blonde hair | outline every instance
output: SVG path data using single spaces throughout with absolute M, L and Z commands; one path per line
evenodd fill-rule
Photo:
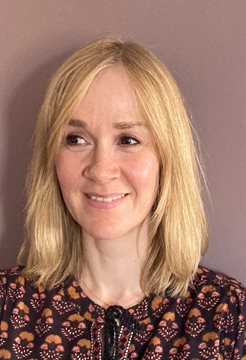
M 62 282 L 71 274 L 79 279 L 82 269 L 82 232 L 80 227 L 71 216 L 64 203 L 55 172 L 55 158 L 73 110 L 99 72 L 112 65 L 119 65 L 124 67 L 133 85 L 141 110 L 155 141 L 160 157 L 160 174 L 158 195 L 152 211 L 150 239 L 150 244 L 142 272 L 141 283 L 144 290 L 148 293 L 164 293 L 168 291 L 171 296 L 183 295 L 190 284 L 197 269 L 201 256 L 207 248 L 207 228 L 201 196 L 201 186 L 200 177 L 203 173 L 195 148 L 191 128 L 181 95 L 175 82 L 168 70 L 153 54 L 138 44 L 108 37 L 89 44 L 72 55 L 58 70 L 51 80 L 38 119 L 35 137 L 35 145 L 27 182 L 28 197 L 26 211 L 26 237 L 18 257 L 18 262 L 25 266 L 23 272 L 25 276 L 34 280 L 36 284 L 50 288 Z

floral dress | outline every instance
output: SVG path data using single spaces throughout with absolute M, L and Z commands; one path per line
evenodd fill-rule
M 89 299 L 73 277 L 69 278 L 62 284 L 48 291 L 41 287 L 35 287 L 32 282 L 22 277 L 20 266 L 9 270 L 0 271 L 0 359 L 49 359 L 114 360 L 132 359 L 159 360 L 163 359 L 178 360 L 207 360 L 230 360 L 246 360 L 246 289 L 235 280 L 221 274 L 211 271 L 204 267 L 199 267 L 193 284 L 183 297 L 171 298 L 163 296 L 151 295 L 145 298 L 138 304 L 128 309 L 124 309 L 118 306 L 111 307 L 106 310 Z

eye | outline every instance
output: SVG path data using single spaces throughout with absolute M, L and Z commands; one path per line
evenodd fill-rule
M 122 136 L 120 139 L 121 146 L 122 145 L 126 145 L 124 146 L 131 145 L 135 145 L 140 144 L 140 141 L 133 137 L 129 136 Z
M 68 135 L 67 134 L 65 141 L 66 145 L 73 146 L 78 145 L 82 145 L 86 143 L 85 139 L 82 137 L 78 135 L 72 134 Z

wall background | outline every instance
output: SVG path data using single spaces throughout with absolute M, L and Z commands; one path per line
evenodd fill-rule
M 0 1 L 0 42 L 1 46 L 0 67 L 0 268 L 15 264 L 16 255 L 23 238 L 22 232 L 25 176 L 32 149 L 31 141 L 36 117 L 50 76 L 69 54 L 86 42 L 107 34 L 121 35 L 141 43 L 156 53 L 170 69 L 177 81 L 183 93 L 195 127 L 200 139 L 212 202 L 212 206 L 207 206 L 210 231 L 210 248 L 203 260 L 203 264 L 234 276 L 246 284 L 246 231 L 245 226 L 246 204 L 246 29 L 246 2 L 242 0 L 231 1 L 219 0 L 92 0 L 22 0 Z

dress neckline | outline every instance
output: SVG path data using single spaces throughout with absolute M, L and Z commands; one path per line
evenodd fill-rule
M 93 314 L 93 319 L 100 322 L 104 322 L 105 315 L 108 309 L 98 304 L 87 295 L 79 283 L 72 275 L 64 287 L 68 292 L 71 285 L 76 293 L 76 302 L 82 303 L 83 305 L 87 306 L 88 310 Z M 127 308 L 121 307 L 126 311 L 131 315 L 132 315 L 138 320 L 142 320 L 148 317 L 152 311 L 151 310 L 151 304 L 154 298 L 158 298 L 160 303 L 165 299 L 158 295 L 151 294 L 146 296 L 141 300 L 135 304 Z M 109 307 L 115 306 L 120 308 L 121 306 L 116 304 Z

